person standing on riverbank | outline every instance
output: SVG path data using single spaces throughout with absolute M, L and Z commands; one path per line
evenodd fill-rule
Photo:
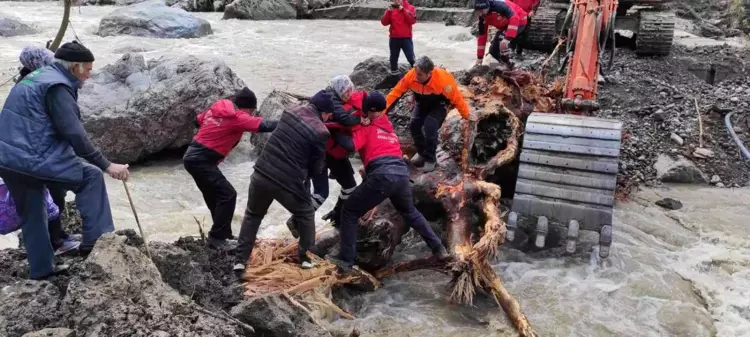
M 240 232 L 238 246 L 235 252 L 234 271 L 242 271 L 250 259 L 260 225 L 274 199 L 291 213 L 299 234 L 298 256 L 303 269 L 316 266 L 306 254 L 314 243 L 315 237 L 315 212 L 309 192 L 310 178 L 324 171 L 325 163 L 325 146 L 330 134 L 324 123 L 331 118 L 334 108 L 334 104 L 331 95 L 322 90 L 312 96 L 309 102 L 293 108 L 284 110 L 277 126 L 265 145 L 255 165 L 249 188 L 247 205 Z
M 340 219 L 340 252 L 338 257 L 328 257 L 345 271 L 355 266 L 358 219 L 386 199 L 390 200 L 396 210 L 400 213 L 407 225 L 415 230 L 424 240 L 435 256 L 442 260 L 447 260 L 450 256 L 440 240 L 431 228 L 422 214 L 416 209 L 413 200 L 408 168 L 402 157 L 401 145 L 392 125 L 387 116 L 381 112 L 386 108 L 386 99 L 378 91 L 369 92 L 363 106 L 370 120 L 369 125 L 355 128 L 353 132 L 353 147 L 360 155 L 366 174 L 366 178 L 343 204 Z
M 257 109 L 257 99 L 255 95 L 247 86 L 236 92 L 232 100 L 222 99 L 213 104 L 208 110 L 198 115 L 196 119 L 199 127 L 198 131 L 183 157 L 184 167 L 193 178 L 202 195 L 211 215 L 213 223 L 207 239 L 209 246 L 218 249 L 228 249 L 234 246 L 231 224 L 235 209 L 237 193 L 231 184 L 222 173 L 218 166 L 239 142 L 245 132 L 273 132 L 278 122 L 250 115 Z
M 126 180 L 129 175 L 128 166 L 109 162 L 100 151 L 93 146 L 84 128 L 77 102 L 78 90 L 90 76 L 95 58 L 90 50 L 75 41 L 62 45 L 55 53 L 55 63 L 31 72 L 12 88 L 0 114 L 0 123 L 3 127 L 0 137 L 0 173 L 13 199 L 22 222 L 21 228 L 29 264 L 29 276 L 33 279 L 43 279 L 65 269 L 55 265 L 53 248 L 50 242 L 44 192 L 45 186 L 53 186 L 72 191 L 76 194 L 76 203 L 83 219 L 83 236 L 79 251 L 89 253 L 101 234 L 114 231 L 114 225 L 102 170 L 117 180 Z M 90 162 L 86 164 L 80 160 L 79 156 Z
M 392 0 L 391 7 L 386 10 L 381 20 L 381 25 L 389 27 L 390 70 L 392 75 L 398 75 L 398 59 L 402 50 L 409 64 L 413 67 L 415 62 L 415 58 L 414 47 L 412 37 L 412 26 L 417 22 L 416 13 L 416 8 L 409 3 L 408 0 Z
M 413 92 L 416 103 L 409 126 L 410 132 L 417 148 L 417 154 L 410 160 L 416 167 L 422 167 L 423 172 L 430 172 L 436 169 L 436 152 L 439 139 L 439 131 L 449 111 L 447 104 L 454 105 L 464 119 L 468 119 L 470 114 L 470 108 L 460 91 L 453 75 L 444 69 L 436 68 L 433 62 L 427 56 L 422 56 L 417 61 L 414 68 L 409 71 L 388 94 L 386 100 L 386 111 L 390 110 L 401 97 L 409 91 Z

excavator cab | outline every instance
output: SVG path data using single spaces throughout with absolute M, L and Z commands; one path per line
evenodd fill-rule
M 553 222 L 566 227 L 566 252 L 575 253 L 580 231 L 585 230 L 599 233 L 599 257 L 608 258 L 612 240 L 612 227 L 621 140 L 622 121 L 593 117 L 599 106 L 596 100 L 599 80 L 606 58 L 610 66 L 614 57 L 615 29 L 624 29 L 634 32 L 636 53 L 640 55 L 669 55 L 674 35 L 674 15 L 662 7 L 667 1 L 659 0 L 552 0 L 531 19 L 526 47 L 551 51 L 557 47 L 560 36 L 564 38 L 564 48 L 561 52 L 561 72 L 565 71 L 565 88 L 556 113 L 533 112 L 526 121 L 513 203 L 507 219 L 507 240 L 513 243 L 521 221 L 534 223 L 534 246 L 544 248 Z

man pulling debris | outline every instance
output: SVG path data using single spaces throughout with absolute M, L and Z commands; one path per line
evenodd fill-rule
M 339 225 L 341 246 L 338 258 L 330 258 L 345 270 L 354 266 L 356 253 L 357 220 L 386 199 L 390 199 L 395 209 L 400 213 L 407 225 L 416 230 L 436 257 L 444 261 L 450 257 L 437 235 L 433 232 L 424 216 L 416 209 L 413 200 L 408 168 L 404 161 L 399 140 L 390 121 L 386 115 L 381 113 L 386 106 L 386 100 L 379 92 L 370 92 L 365 99 L 364 108 L 371 122 L 368 126 L 358 127 L 353 132 L 353 147 L 359 153 L 365 168 L 366 178 L 343 204 Z
M 184 166 L 193 178 L 202 195 L 211 214 L 213 224 L 207 239 L 210 247 L 220 249 L 231 248 L 230 240 L 234 238 L 232 234 L 231 224 L 235 209 L 237 193 L 231 184 L 217 166 L 239 142 L 245 132 L 271 132 L 275 129 L 278 122 L 257 117 L 251 115 L 257 107 L 257 99 L 255 95 L 249 88 L 245 87 L 235 94 L 233 100 L 222 99 L 213 104 L 209 109 L 197 116 L 198 131 L 183 157 Z
M 303 268 L 311 268 L 315 266 L 306 254 L 314 243 L 315 235 L 315 212 L 309 193 L 309 181 L 311 177 L 322 172 L 325 166 L 325 145 L 330 134 L 323 122 L 331 117 L 334 107 L 331 95 L 321 90 L 313 96 L 308 103 L 284 111 L 275 130 L 266 143 L 255 165 L 249 188 L 247 206 L 241 227 L 234 270 L 242 271 L 250 258 L 259 228 L 271 203 L 275 200 L 292 213 L 293 219 L 299 233 L 299 242 L 298 255 Z
M 541 0 L 512 0 L 510 1 L 519 6 L 523 11 L 527 13 L 527 21 L 526 26 L 530 26 L 532 23 L 532 19 L 541 3 Z M 522 58 L 523 49 L 523 45 L 528 41 L 528 36 L 529 30 L 524 29 L 519 32 L 515 42 L 515 48 L 517 58 Z
M 417 153 L 411 160 L 416 167 L 423 167 L 424 172 L 433 171 L 436 167 L 436 153 L 439 137 L 438 133 L 447 115 L 448 110 L 447 103 L 456 107 L 463 118 L 468 120 L 470 112 L 469 106 L 460 91 L 453 75 L 444 69 L 436 68 L 431 60 L 424 55 L 418 59 L 414 68 L 409 71 L 388 94 L 386 100 L 386 110 L 390 110 L 399 99 L 408 91 L 413 92 L 416 103 L 409 126 L 414 143 L 417 148 Z
M 37 69 L 26 76 L 12 88 L 0 115 L 0 124 L 4 128 L 0 135 L 0 173 L 15 203 L 22 222 L 22 232 L 28 257 L 31 279 L 46 278 L 65 268 L 55 267 L 54 252 L 50 240 L 44 192 L 46 186 L 73 191 L 76 195 L 76 204 L 83 218 L 83 235 L 79 250 L 88 253 L 102 234 L 115 230 L 102 170 L 118 180 L 126 180 L 129 175 L 128 166 L 109 162 L 93 145 L 84 129 L 77 103 L 78 90 L 91 73 L 94 57 L 90 50 L 74 40 L 63 45 L 55 52 L 55 64 Z M 80 161 L 80 156 L 93 165 Z
M 503 63 L 510 64 L 509 54 L 511 49 L 515 48 L 516 38 L 525 28 L 527 24 L 527 13 L 518 5 L 509 1 L 485 0 L 475 0 L 474 3 L 475 14 L 479 14 L 479 34 L 477 38 L 477 65 L 482 64 L 485 54 L 485 49 L 488 37 L 489 26 L 494 26 L 497 31 L 491 43 L 489 54 L 498 61 Z

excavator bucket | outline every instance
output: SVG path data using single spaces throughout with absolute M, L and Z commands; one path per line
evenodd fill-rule
M 536 112 L 529 116 L 526 124 L 514 197 L 508 220 L 507 240 L 512 242 L 520 220 L 536 220 L 535 245 L 539 248 L 545 247 L 545 239 L 552 221 L 567 226 L 567 252 L 575 252 L 580 229 L 599 232 L 600 258 L 608 257 L 612 239 L 612 224 L 621 140 L 622 121 L 576 115 L 543 113 Z

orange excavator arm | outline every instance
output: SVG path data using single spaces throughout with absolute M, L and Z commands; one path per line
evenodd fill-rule
M 565 112 L 580 115 L 598 109 L 598 104 L 596 100 L 599 69 L 600 36 L 605 33 L 604 31 L 612 15 L 617 10 L 618 0 L 573 0 L 574 9 L 573 16 L 574 47 L 565 82 L 565 91 L 562 101 L 562 107 Z

